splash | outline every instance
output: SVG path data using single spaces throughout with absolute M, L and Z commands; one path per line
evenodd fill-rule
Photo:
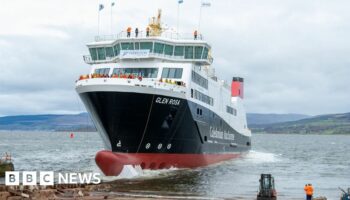
M 140 165 L 135 166 L 129 165 L 124 165 L 122 172 L 118 176 L 110 177 L 103 177 L 103 180 L 106 181 L 111 181 L 123 179 L 127 179 L 146 178 L 154 178 L 167 176 L 171 174 L 172 172 L 180 170 L 177 168 L 164 169 L 156 170 L 143 170 Z
M 254 151 L 252 150 L 244 156 L 244 161 L 247 161 L 253 163 L 268 163 L 277 162 L 281 161 L 280 155 L 275 154 L 271 153 L 263 152 Z

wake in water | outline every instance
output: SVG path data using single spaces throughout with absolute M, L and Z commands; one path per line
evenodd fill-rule
M 260 152 L 252 150 L 251 149 L 246 155 L 242 157 L 244 162 L 257 163 L 270 163 L 277 162 L 281 161 L 281 155 L 275 154 L 274 153 Z
M 172 168 L 168 169 L 156 170 L 144 170 L 139 166 L 125 165 L 120 175 L 113 177 L 103 177 L 103 181 L 111 181 L 123 179 L 136 179 L 140 178 L 144 179 L 151 178 L 149 179 L 155 178 L 159 178 L 168 176 L 174 174 L 174 172 L 177 172 L 185 169 Z M 229 162 L 240 162 L 256 164 L 265 163 L 272 163 L 281 161 L 281 155 L 270 153 L 254 151 L 252 150 L 244 155 L 241 159 L 228 161 Z M 219 163 L 212 165 L 210 166 L 212 167 L 219 166 L 227 164 L 227 162 L 221 162 L 223 163 Z M 199 170 L 202 168 L 198 168 Z
M 179 171 L 179 169 L 178 168 L 174 168 L 157 170 L 143 170 L 140 165 L 135 166 L 129 165 L 125 165 L 120 175 L 111 177 L 103 177 L 103 181 L 113 181 L 123 179 L 128 179 L 147 178 L 156 178 L 163 177 L 167 176 L 171 174 L 175 171 Z

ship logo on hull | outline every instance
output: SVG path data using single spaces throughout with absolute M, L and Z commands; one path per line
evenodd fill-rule
M 228 140 L 232 140 L 233 141 L 235 139 L 235 135 L 225 131 L 220 131 L 216 129 L 215 129 L 212 127 L 210 127 L 210 137 L 213 138 Z
M 121 141 L 120 139 L 116 145 L 118 147 L 122 147 Z

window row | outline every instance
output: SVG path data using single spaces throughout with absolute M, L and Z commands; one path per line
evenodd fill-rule
M 204 88 L 207 89 L 208 89 L 208 80 L 200 75 L 194 71 L 192 71 L 192 81 Z
M 162 74 L 162 78 L 168 78 L 177 79 L 181 79 L 182 77 L 183 69 L 181 68 L 164 68 Z
M 183 57 L 186 59 L 207 59 L 209 51 L 207 47 L 199 46 L 176 46 L 162 43 L 158 42 L 123 42 L 119 43 L 112 47 L 89 48 L 89 50 L 92 60 L 105 60 L 108 58 L 112 58 L 119 55 L 121 50 L 149 50 L 151 53 L 162 54 L 169 56 L 174 56 Z
M 237 110 L 229 106 L 226 106 L 226 110 L 228 114 L 229 113 L 235 116 L 237 115 Z
M 157 78 L 158 72 L 158 68 L 114 68 L 112 74 L 112 76 L 116 75 L 120 76 L 121 75 L 133 75 L 138 77 L 149 78 Z M 182 68 L 164 68 L 162 72 L 162 77 L 160 78 L 171 79 L 180 79 L 182 78 L 183 70 Z M 110 68 L 98 68 L 100 69 L 95 69 L 94 74 L 102 75 L 104 76 L 108 76 L 109 74 Z
M 93 73 L 100 75 L 105 75 L 103 76 L 108 75 L 109 75 L 110 68 L 102 68 L 98 69 L 95 69 L 95 72 Z
M 214 104 L 214 99 L 196 90 L 192 89 L 191 90 L 191 97 L 198 100 L 203 102 L 209 105 L 213 106 Z

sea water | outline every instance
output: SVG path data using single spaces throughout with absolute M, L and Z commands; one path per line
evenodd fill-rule
M 145 192 L 145 194 L 200 195 L 212 197 L 226 198 L 253 199 L 258 192 L 260 173 L 270 173 L 274 176 L 279 199 L 304 199 L 304 193 L 303 188 L 306 183 L 313 183 L 316 196 L 325 196 L 332 200 L 338 199 L 341 193 L 337 187 L 350 187 L 350 136 L 342 135 L 329 136 L 313 135 L 284 135 L 254 134 L 252 138 L 252 150 L 240 158 L 207 167 L 191 170 L 176 169 L 153 171 L 130 171 L 128 177 L 108 178 L 103 179 L 109 181 L 113 180 L 116 190 Z M 43 171 L 68 172 L 100 172 L 94 161 L 95 153 L 104 148 L 102 141 L 97 133 L 74 133 L 74 138 L 70 138 L 70 133 L 46 132 L 0 132 L 0 154 L 4 152 L 11 152 L 16 170 L 21 171 Z

